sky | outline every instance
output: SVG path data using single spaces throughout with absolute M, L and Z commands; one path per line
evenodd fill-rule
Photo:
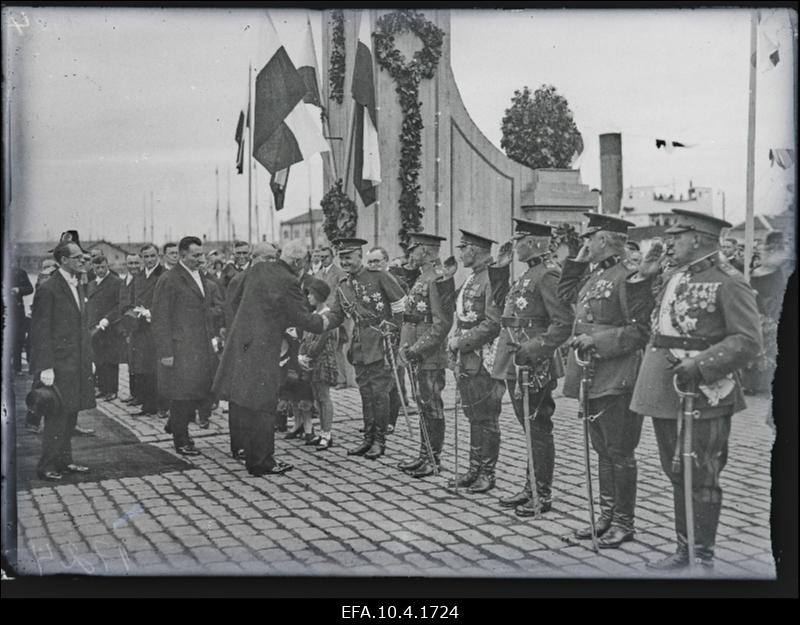
M 230 201 L 236 235 L 247 235 L 247 177 L 234 175 L 234 131 L 239 110 L 246 105 L 248 60 L 255 56 L 262 11 L 231 9 L 81 8 L 5 8 L 3 12 L 3 61 L 9 86 L 3 103 L 11 123 L 10 153 L 12 196 L 8 230 L 13 240 L 46 240 L 74 227 L 84 239 L 142 240 L 143 213 L 147 213 L 148 237 L 152 196 L 157 244 L 190 233 L 215 237 L 216 188 L 219 183 L 222 223 L 228 204 L 228 173 L 230 169 Z M 728 221 L 744 219 L 748 109 L 750 11 L 737 9 L 603 10 L 453 10 L 451 14 L 451 63 L 458 87 L 470 116 L 492 143 L 499 147 L 501 119 L 516 89 L 552 84 L 567 99 L 586 146 L 580 165 L 583 183 L 600 188 L 598 134 L 622 132 L 624 186 L 666 186 L 683 193 L 690 185 L 713 188 L 716 214 L 721 215 L 723 192 Z M 760 62 L 757 72 L 756 175 L 756 213 L 778 213 L 787 205 L 796 170 L 769 166 L 769 148 L 793 148 L 794 122 L 792 33 L 786 9 L 762 13 L 762 32 L 779 46 L 781 62 L 770 71 Z M 318 206 L 323 192 L 320 155 L 292 168 L 285 209 L 277 215 L 281 221 Z M 321 52 L 320 13 L 299 9 L 270 12 L 282 39 L 292 57 L 300 50 L 307 16 L 311 17 L 318 57 Z M 269 233 L 267 175 L 262 169 L 257 183 L 261 233 Z M 669 154 L 654 148 L 657 137 L 694 145 Z

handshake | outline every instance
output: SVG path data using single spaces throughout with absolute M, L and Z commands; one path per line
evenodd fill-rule
M 136 306 L 132 311 L 137 314 L 138 317 L 143 318 L 148 322 L 151 322 L 151 314 L 150 310 L 145 308 L 142 306 Z

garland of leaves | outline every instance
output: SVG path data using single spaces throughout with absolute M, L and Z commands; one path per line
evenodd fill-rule
M 421 228 L 421 222 L 424 209 L 419 202 L 420 187 L 418 181 L 421 164 L 421 132 L 424 128 L 419 99 L 419 84 L 422 79 L 429 79 L 433 77 L 442 52 L 444 32 L 426 18 L 422 13 L 412 10 L 398 10 L 380 17 L 377 21 L 374 37 L 376 58 L 381 68 L 387 71 L 397 84 L 395 90 L 399 97 L 403 117 L 400 136 L 401 142 L 401 155 L 398 180 L 402 183 L 399 204 L 401 219 L 400 239 L 403 247 L 407 246 L 410 232 L 418 232 Z M 423 43 L 422 49 L 416 52 L 409 64 L 394 43 L 394 36 L 403 32 L 413 32 Z
M 323 224 L 323 229 L 329 242 L 339 238 L 351 238 L 356 235 L 357 219 L 357 208 L 355 202 L 346 195 L 342 188 L 343 183 L 342 179 L 338 179 L 322 198 L 321 205 L 324 217 Z
M 345 48 L 344 17 L 342 9 L 334 9 L 331 13 L 331 17 L 333 24 L 332 43 L 332 47 L 329 64 L 329 76 L 330 98 L 340 104 L 343 102 L 345 73 Z

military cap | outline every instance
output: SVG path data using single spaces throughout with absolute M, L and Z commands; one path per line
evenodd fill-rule
M 581 235 L 581 237 L 586 237 L 600 231 L 607 231 L 627 234 L 628 228 L 636 225 L 631 222 L 609 215 L 587 212 L 583 214 L 590 219 L 585 231 Z
M 470 245 L 482 248 L 490 251 L 492 244 L 497 244 L 497 241 L 470 232 L 462 229 L 459 230 L 462 234 L 461 241 L 456 247 L 464 247 Z
M 339 254 L 346 254 L 355 251 L 360 251 L 363 246 L 369 244 L 366 240 L 355 238 L 340 238 L 333 241 L 332 244 L 336 249 Z
M 442 241 L 446 241 L 447 238 L 436 235 L 420 232 L 409 233 L 409 243 L 407 249 L 409 251 L 414 248 L 421 245 L 434 247 L 438 249 Z
M 731 227 L 732 224 L 726 221 L 707 214 L 681 209 L 672 209 L 672 211 L 677 217 L 677 222 L 666 230 L 664 234 L 679 234 L 692 231 L 706 234 L 715 237 L 719 237 L 720 233 L 723 228 Z
M 515 225 L 515 229 L 512 238 L 517 239 L 527 236 L 546 237 L 551 237 L 553 228 L 549 225 L 535 222 L 518 218 L 513 218 Z
M 640 251 L 640 244 L 634 241 L 630 240 L 626 242 L 626 244 L 627 248 L 631 250 Z

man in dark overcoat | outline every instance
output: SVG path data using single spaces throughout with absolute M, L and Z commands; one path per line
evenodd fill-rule
M 60 398 L 60 409 L 46 417 L 41 457 L 36 471 L 40 478 L 50 481 L 60 481 L 64 472 L 87 472 L 89 468 L 72 462 L 71 440 L 77 421 L 78 411 L 95 407 L 93 377 L 87 306 L 79 285 L 79 277 L 86 269 L 82 250 L 77 243 L 69 241 L 58 245 L 52 254 L 61 267 L 37 290 L 32 309 L 31 338 L 32 359 L 34 364 L 33 377 L 44 385 L 54 387 Z
M 179 262 L 159 279 L 154 293 L 152 313 L 152 328 L 158 362 L 158 387 L 169 402 L 170 415 L 167 429 L 171 431 L 175 448 L 181 455 L 198 455 L 188 433 L 188 424 L 194 414 L 209 398 L 216 360 L 212 344 L 214 333 L 210 311 L 214 303 L 211 288 L 198 268 L 203 254 L 202 242 L 198 237 L 189 236 L 181 239 L 178 245 Z
M 96 369 L 98 396 L 106 400 L 114 399 L 118 391 L 119 366 L 122 343 L 118 328 L 120 284 L 122 280 L 109 270 L 107 259 L 102 255 L 94 258 L 92 262 L 96 278 L 87 284 L 87 293 L 90 334 L 92 338 L 93 359 Z
M 142 261 L 138 254 L 127 254 L 126 259 L 127 274 L 121 279 L 119 286 L 119 297 L 118 295 L 120 321 L 119 326 L 124 346 L 124 358 L 128 365 L 129 391 L 130 397 L 124 402 L 130 405 L 141 405 L 141 401 L 138 397 L 138 379 L 131 371 L 131 335 L 139 321 L 129 313 L 133 308 L 134 288 L 134 279 L 142 270 Z
M 153 416 L 158 410 L 158 401 L 156 378 L 156 354 L 151 325 L 152 321 L 151 309 L 156 285 L 164 269 L 159 263 L 158 250 L 153 244 L 146 244 L 139 251 L 144 265 L 142 271 L 134 277 L 133 289 L 132 312 L 137 320 L 131 336 L 129 368 L 136 377 L 137 396 L 142 402 L 141 411 L 132 414 L 136 416 Z
M 289 326 L 319 334 L 327 329 L 328 323 L 321 316 L 308 312 L 306 299 L 299 286 L 298 274 L 306 262 L 307 250 L 299 241 L 290 241 L 286 246 L 280 259 L 255 265 L 249 270 L 241 288 L 241 296 L 235 317 L 228 331 L 226 344 L 213 386 L 214 393 L 230 402 L 232 412 L 235 404 L 246 425 L 247 432 L 245 448 L 247 470 L 253 476 L 282 473 L 290 470 L 292 466 L 274 459 L 274 433 L 280 374 L 279 360 L 282 336 Z

